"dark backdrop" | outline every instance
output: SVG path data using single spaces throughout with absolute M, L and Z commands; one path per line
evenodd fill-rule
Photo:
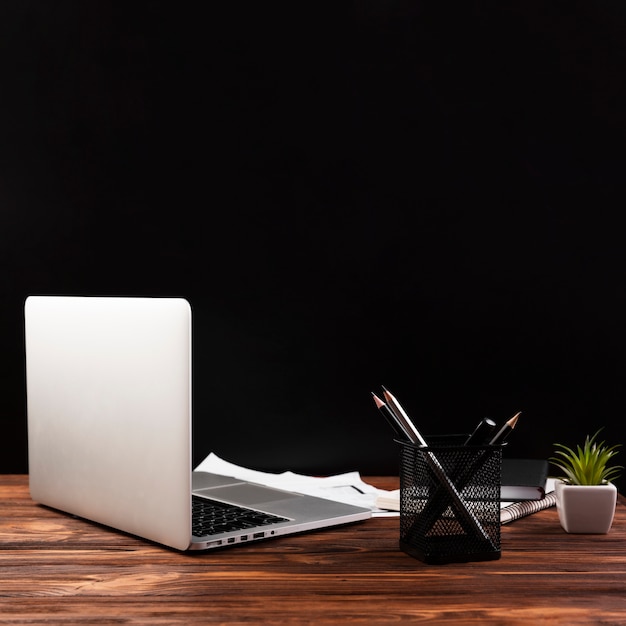
M 364 473 L 397 473 L 397 449 L 369 394 L 384 384 L 401 399 L 424 433 L 468 432 L 484 415 L 502 421 L 523 410 L 508 455 L 547 457 L 555 440 L 571 444 L 600 427 L 612 443 L 624 442 L 626 323 L 624 208 L 626 17 L 622 2 L 507 2 L 206 3 L 6 0 L 0 6 L 0 472 L 27 471 L 22 305 L 27 294 L 178 295 L 189 298 L 195 314 L 195 461 L 212 450 L 230 460 L 262 469 L 326 473 L 356 469 Z

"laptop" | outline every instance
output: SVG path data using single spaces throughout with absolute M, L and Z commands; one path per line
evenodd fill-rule
M 192 317 L 190 304 L 183 298 L 29 296 L 24 305 L 29 466 L 30 493 L 35 502 L 183 551 L 225 547 L 363 520 L 372 516 L 369 509 L 250 483 L 230 477 L 192 471 L 192 442 L 191 361 Z

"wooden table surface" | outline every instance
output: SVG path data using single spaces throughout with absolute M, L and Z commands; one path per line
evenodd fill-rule
M 314 624 L 318 625 L 395 623 L 478 624 L 626 624 L 626 503 L 620 495 L 613 526 L 608 535 L 567 535 L 560 527 L 554 507 L 502 527 L 502 558 L 496 561 L 428 566 L 398 550 L 398 518 L 376 518 L 349 526 L 202 553 L 182 554 L 37 505 L 29 497 L 26 476 L 0 475 L 0 624 Z M 369 482 L 385 489 L 397 488 L 397 478 L 365 478 Z

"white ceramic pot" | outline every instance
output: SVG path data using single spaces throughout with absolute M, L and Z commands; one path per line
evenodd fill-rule
M 617 488 L 611 483 L 600 485 L 569 485 L 558 480 L 555 483 L 557 511 L 561 525 L 566 532 L 584 534 L 607 534 L 611 527 L 615 511 L 617 496 Z

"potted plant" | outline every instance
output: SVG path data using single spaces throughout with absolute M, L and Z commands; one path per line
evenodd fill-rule
M 560 443 L 556 443 L 555 455 L 549 460 L 564 473 L 555 480 L 556 501 L 559 520 L 564 530 L 569 533 L 584 533 L 607 534 L 611 526 L 615 511 L 617 495 L 617 488 L 611 481 L 618 477 L 623 467 L 610 464 L 611 460 L 618 452 L 617 448 L 622 444 L 608 446 L 603 442 L 596 441 L 601 429 L 592 436 L 587 435 L 582 446 L 578 445 L 575 450 Z

